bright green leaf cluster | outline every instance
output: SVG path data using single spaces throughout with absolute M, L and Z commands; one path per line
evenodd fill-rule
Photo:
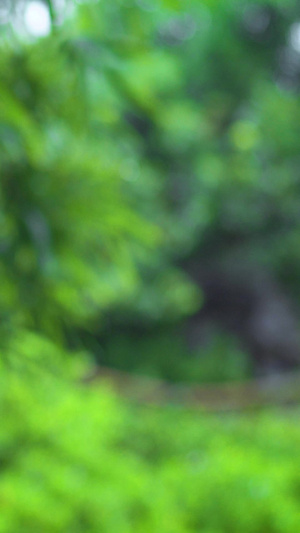
M 0 530 L 7 533 L 49 531 L 121 533 L 139 532 L 164 533 L 232 532 L 257 533 L 266 530 L 271 533 L 294 533 L 299 527 L 299 473 L 296 467 L 300 433 L 295 420 L 299 413 L 291 413 L 289 417 L 279 413 L 275 419 L 271 414 L 253 414 L 249 417 L 228 415 L 223 416 L 189 413 L 171 406 L 162 410 L 130 407 L 111 393 L 107 387 L 89 389 L 73 384 L 67 379 L 36 368 L 21 377 L 20 372 L 1 368 L 1 404 L 4 414 L 0 434 L 0 453 L 2 469 L 0 484 Z

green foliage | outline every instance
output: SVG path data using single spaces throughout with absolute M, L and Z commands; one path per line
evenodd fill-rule
M 81 323 L 94 316 L 95 312 L 110 305 L 117 299 L 121 301 L 134 289 L 137 283 L 133 256 L 143 247 L 151 249 L 159 242 L 159 230 L 149 221 L 141 217 L 123 196 L 131 194 L 123 175 L 128 156 L 109 134 L 100 140 L 95 123 L 98 109 L 90 100 L 88 114 L 86 114 L 86 90 L 81 87 L 82 80 L 76 66 L 71 63 L 62 51 L 62 44 L 53 39 L 45 46 L 42 42 L 16 53 L 12 52 L 1 59 L 8 74 L 3 81 L 1 154 L 2 160 L 1 196 L 3 255 L 3 276 L 6 282 L 2 297 L 12 316 L 16 312 L 24 325 L 34 326 L 46 331 L 59 321 L 68 324 Z M 12 90 L 9 98 L 7 86 Z
M 44 39 L 35 39 L 17 24 L 27 3 L 15 1 L 1 4 L 0 173 L 1 332 L 0 401 L 2 416 L 0 432 L 0 532 L 132 533 L 296 533 L 300 527 L 298 453 L 300 437 L 296 412 L 220 416 L 184 411 L 172 405 L 161 409 L 131 406 L 110 392 L 109 385 L 93 389 L 79 383 L 91 365 L 89 354 L 68 352 L 70 345 L 77 347 L 82 329 L 93 334 L 111 324 L 132 324 L 138 314 L 143 326 L 162 324 L 159 333 L 138 341 L 111 327 L 115 337 L 107 348 L 111 363 L 171 379 L 212 380 L 238 379 L 247 375 L 247 364 L 234 340 L 218 334 L 201 358 L 185 362 L 185 349 L 179 337 L 179 318 L 196 310 L 203 299 L 177 266 L 183 256 L 222 260 L 228 250 L 235 261 L 263 263 L 289 283 L 296 297 L 300 297 L 299 259 L 299 51 L 293 46 L 293 25 L 298 15 L 298 2 L 191 1 L 184 5 L 176 0 L 96 2 L 66 2 L 64 14 L 56 11 L 56 2 L 48 0 L 53 31 Z
M 24 375 L 14 369 L 1 369 L 0 399 L 3 416 L 0 433 L 1 478 L 0 483 L 0 531 L 7 533 L 28 532 L 102 532 L 197 533 L 201 531 L 209 533 L 262 533 L 293 533 L 299 529 L 299 472 L 297 468 L 300 433 L 296 420 L 299 412 L 291 412 L 289 416 L 278 413 L 276 417 L 269 413 L 234 416 L 229 414 L 223 417 L 185 412 L 172 406 L 161 409 L 130 407 L 110 392 L 108 387 L 93 389 L 73 384 L 62 369 L 58 359 L 50 372 L 33 365 Z M 44 346 L 35 338 L 35 353 L 43 352 Z M 76 374 L 79 368 L 73 362 L 69 368 Z M 26 349 L 19 346 L 20 353 L 26 358 Z
M 202 260 L 210 255 L 222 259 L 224 250 L 241 261 L 267 264 L 279 277 L 289 270 L 295 292 L 299 294 L 299 197 L 298 193 L 299 111 L 297 92 L 299 73 L 296 66 L 292 68 L 294 19 L 297 9 L 296 2 L 291 2 L 288 10 L 283 3 L 243 2 L 238 9 L 235 2 L 190 2 L 183 7 L 175 2 L 129 2 L 106 3 L 82 2 L 75 6 L 67 1 L 62 13 L 50 2 L 53 29 L 49 36 L 35 40 L 25 32 L 2 33 L 1 50 L 0 135 L 1 179 L 0 183 L 2 278 L 0 312 L 4 322 L 36 329 L 59 341 L 79 327 L 95 330 L 109 311 L 140 313 L 146 321 L 171 321 L 195 311 L 202 300 L 174 265 L 178 258 L 194 253 Z M 55 17 L 65 17 L 65 24 L 59 25 Z
M 215 331 L 210 341 L 200 350 L 189 350 L 181 329 L 176 327 L 146 330 L 142 332 L 118 331 L 118 335 L 113 338 L 108 338 L 105 348 L 98 355 L 102 364 L 119 369 L 136 373 L 160 378 L 167 381 L 176 382 L 206 383 L 245 380 L 251 375 L 252 370 L 249 357 L 239 346 L 235 338 L 221 331 Z

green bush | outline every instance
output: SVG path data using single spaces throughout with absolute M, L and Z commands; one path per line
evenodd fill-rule
M 98 355 L 101 363 L 107 366 L 160 378 L 172 382 L 192 382 L 203 383 L 241 380 L 249 378 L 252 372 L 249 355 L 242 350 L 234 338 L 221 331 L 216 330 L 209 344 L 197 350 L 190 350 L 180 328 L 168 327 L 164 326 L 163 328 L 144 330 L 142 336 L 139 330 L 134 333 L 127 329 L 123 332 L 119 330 L 115 337 L 108 337 L 105 347 Z
M 73 380 L 84 370 L 83 357 L 70 359 L 64 354 L 57 354 L 57 348 L 34 335 L 23 334 L 10 345 L 10 365 L 1 367 L 0 399 L 2 416 L 0 435 L 0 531 L 4 533 L 62 532 L 169 533 L 262 533 L 295 533 L 300 526 L 299 503 L 300 478 L 297 466 L 300 432 L 297 422 L 298 410 L 287 413 L 254 413 L 246 415 L 208 415 L 201 411 L 191 412 L 171 405 L 161 408 L 133 406 L 111 392 L 109 385 L 87 387 Z M 48 356 L 52 366 L 45 371 L 39 362 Z M 22 372 L 16 364 L 21 358 L 27 363 Z M 30 351 L 34 348 L 35 358 L 30 358 Z

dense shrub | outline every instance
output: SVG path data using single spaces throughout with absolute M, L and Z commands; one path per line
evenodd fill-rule
M 89 388 L 74 383 L 73 379 L 83 371 L 82 357 L 69 360 L 66 354 L 57 354 L 57 349 L 34 335 L 25 334 L 10 345 L 10 368 L 2 365 L 0 395 L 2 418 L 0 434 L 0 530 L 6 533 L 27 532 L 100 532 L 199 533 L 241 533 L 294 533 L 300 527 L 298 450 L 300 443 L 300 432 L 297 422 L 298 410 L 285 413 L 256 413 L 245 415 L 209 415 L 202 412 L 189 412 L 171 405 L 162 408 L 134 407 L 112 393 L 109 386 Z M 41 370 L 40 360 L 46 355 L 50 358 L 51 368 Z M 21 374 L 16 364 L 21 357 L 28 363 Z M 29 361 L 29 353 L 33 348 L 37 356 Z

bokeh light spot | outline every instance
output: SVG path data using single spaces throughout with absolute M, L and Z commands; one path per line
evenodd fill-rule
M 25 25 L 27 30 L 32 36 L 37 37 L 43 37 L 48 35 L 51 31 L 51 20 L 49 11 L 45 4 L 39 1 L 34 0 L 28 4 L 25 11 L 24 16 Z

